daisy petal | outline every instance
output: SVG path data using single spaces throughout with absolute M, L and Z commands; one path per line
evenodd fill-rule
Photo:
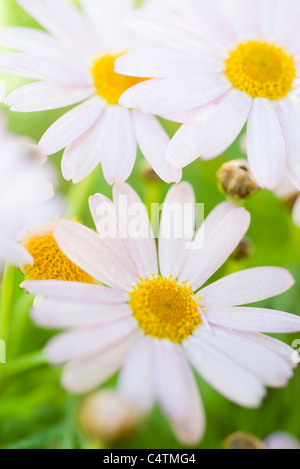
M 70 361 L 81 359 L 91 355 L 105 351 L 132 334 L 133 331 L 137 329 L 137 324 L 130 318 L 121 320 L 114 321 L 110 324 L 102 325 L 100 327 L 96 327 L 85 329 L 81 329 L 60 334 L 51 340 L 45 348 L 45 354 L 50 363 L 57 365 L 66 363 Z
M 214 229 L 205 231 L 206 221 L 201 228 L 195 239 L 185 266 L 179 278 L 184 281 L 188 280 L 195 291 L 202 286 L 223 264 L 234 250 L 249 228 L 250 220 L 250 215 L 244 208 L 234 208 L 217 223 Z M 201 244 L 201 232 L 203 235 L 205 244 Z M 216 218 L 220 215 L 216 213 Z
M 295 283 L 291 274 L 285 269 L 273 267 L 260 267 L 246 270 L 232 274 L 216 282 L 200 291 L 203 301 L 201 302 L 202 306 L 238 306 L 256 302 L 279 295 L 292 287 Z
M 157 397 L 165 412 L 170 420 L 178 438 L 185 444 L 193 444 L 198 443 L 203 435 L 205 426 L 205 419 L 201 401 L 197 385 L 194 377 L 188 365 L 181 348 L 175 346 L 171 343 L 166 341 L 158 341 L 155 343 L 156 349 L 155 369 L 157 388 L 156 387 Z
M 169 191 L 163 205 L 160 225 L 159 254 L 160 269 L 162 276 L 167 277 L 171 274 L 176 278 L 178 278 L 182 270 L 187 254 L 187 245 L 192 239 L 194 235 L 195 225 L 195 206 L 196 202 L 194 192 L 192 187 L 189 183 L 185 182 L 178 185 L 174 185 Z M 189 209 L 187 219 L 183 219 L 186 209 Z M 178 220 L 181 220 L 181 225 L 178 224 Z M 180 232 L 175 233 L 179 228 Z
M 138 145 L 151 166 L 161 179 L 168 183 L 181 181 L 182 176 L 182 172 L 173 168 L 167 161 L 167 150 L 170 140 L 167 134 L 158 121 L 155 116 L 144 114 L 137 110 L 133 112 L 134 127 Z
M 136 331 L 129 336 L 125 338 L 118 343 L 100 353 L 94 355 L 71 363 L 65 370 L 62 377 L 62 384 L 69 391 L 80 394 L 91 390 L 100 385 L 112 376 L 123 364 L 129 351 L 139 337 L 139 333 Z
M 60 223 L 54 232 L 56 240 L 60 248 L 69 259 L 87 273 L 101 282 L 112 287 L 127 290 L 137 281 L 138 273 L 129 255 L 124 246 L 122 247 L 121 243 L 115 243 L 116 239 L 106 238 L 102 238 L 91 230 L 77 223 L 64 221 Z
M 11 111 L 22 112 L 34 112 L 55 109 L 72 105 L 91 97 L 94 93 L 94 89 L 86 87 L 84 88 L 71 88 L 46 82 L 35 82 L 18 89 L 13 92 L 7 97 L 5 102 L 11 109 Z
M 235 363 L 224 353 L 208 343 L 194 339 L 190 339 L 185 345 L 185 351 L 189 359 L 194 367 L 200 375 L 204 379 L 223 396 L 239 405 L 249 408 L 254 408 L 258 407 L 265 396 L 265 389 L 257 378 L 252 374 L 239 365 Z
M 254 99 L 253 106 L 248 120 L 247 147 L 248 157 L 251 170 L 259 186 L 265 188 L 272 190 L 278 185 L 284 174 L 286 162 L 285 151 L 286 153 L 282 129 L 273 106 L 267 99 Z
M 133 348 L 129 354 L 127 359 L 121 371 L 119 378 L 119 383 L 118 387 L 119 391 L 124 397 L 128 401 L 133 403 L 140 409 L 145 412 L 149 411 L 153 405 L 155 396 L 154 393 L 154 341 L 147 337 L 142 337 Z
M 89 175 L 96 167 L 100 162 L 101 157 L 100 153 L 99 134 L 102 123 L 100 118 L 96 123 L 77 139 L 67 146 L 63 155 L 62 162 L 62 172 L 63 176 L 67 181 L 71 181 L 75 184 L 81 181 Z
M 133 129 L 133 124 L 130 110 L 121 107 L 117 105 L 115 106 L 110 106 L 106 111 L 103 117 L 99 135 L 101 161 L 103 173 L 105 178 L 109 184 L 124 182 L 130 175 L 133 169 L 136 157 L 137 147 L 136 140 Z
M 99 97 L 94 97 L 84 102 L 65 114 L 60 118 L 48 129 L 39 142 L 39 146 L 42 152 L 48 155 L 56 153 L 78 138 L 95 124 L 95 122 L 99 119 L 103 112 L 106 104 Z
M 206 309 L 206 317 L 210 323 L 221 326 L 243 331 L 255 331 L 265 333 L 294 333 L 300 331 L 300 317 L 285 312 L 261 308 L 243 307 L 224 307 L 216 308 L 210 307 Z

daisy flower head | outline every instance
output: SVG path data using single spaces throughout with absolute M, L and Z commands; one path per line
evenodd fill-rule
M 246 210 L 227 203 L 220 204 L 208 217 L 194 236 L 195 210 L 189 211 L 189 217 L 183 217 L 191 232 L 180 237 L 177 233 L 179 218 L 170 216 L 170 206 L 182 214 L 185 207 L 196 207 L 193 188 L 187 183 L 180 183 L 169 190 L 161 213 L 159 243 L 157 247 L 145 207 L 134 190 L 126 184 L 114 186 L 113 202 L 99 194 L 90 198 L 90 208 L 99 233 L 73 222 L 63 221 L 55 229 L 54 234 L 57 244 L 67 257 L 89 275 L 98 280 L 102 285 L 91 285 L 75 282 L 48 280 L 25 281 L 22 286 L 30 293 L 48 298 L 32 311 L 32 317 L 40 327 L 68 329 L 49 343 L 45 351 L 48 360 L 55 365 L 67 364 L 62 377 L 62 386 L 74 393 L 85 393 L 101 384 L 120 369 L 119 392 L 129 402 L 133 402 L 143 411 L 148 411 L 156 400 L 160 404 L 170 421 L 178 438 L 185 443 L 193 444 L 201 439 L 206 423 L 198 388 L 192 368 L 221 394 L 239 405 L 251 408 L 259 406 L 266 393 L 265 386 L 276 387 L 285 386 L 292 375 L 294 349 L 262 333 L 290 333 L 300 330 L 300 318 L 284 312 L 252 307 L 241 306 L 275 296 L 289 289 L 294 283 L 292 276 L 284 269 L 273 267 L 255 268 L 232 274 L 208 286 L 203 286 L 228 258 L 249 229 L 250 215 Z M 118 227 L 117 237 L 111 238 L 99 230 L 104 212 L 106 224 Z M 142 225 L 143 236 L 127 236 L 131 224 Z M 138 213 L 138 221 L 127 217 L 122 207 L 124 197 L 128 203 L 128 213 Z
M 137 32 L 160 40 L 163 49 L 157 53 L 153 52 L 133 53 L 117 59 L 115 69 L 118 73 L 152 78 L 125 92 L 120 100 L 120 104 L 165 116 L 169 113 L 177 114 L 177 119 L 184 124 L 175 135 L 168 149 L 168 160 L 174 168 L 183 168 L 200 156 L 206 161 L 221 154 L 232 144 L 247 123 L 247 150 L 250 167 L 258 185 L 263 188 L 274 189 L 279 183 L 286 169 L 296 186 L 300 189 L 300 160 L 298 151 L 300 144 L 300 127 L 299 100 L 295 89 L 300 77 L 300 35 L 299 31 L 300 7 L 298 0 L 224 0 L 168 0 L 174 11 L 166 18 L 161 18 L 157 15 L 138 12 L 129 16 L 125 23 Z
M 19 233 L 26 225 L 42 221 L 46 218 L 55 216 L 60 205 L 56 199 L 51 200 L 54 194 L 53 189 L 54 175 L 52 169 L 46 164 L 42 164 L 44 159 L 34 145 L 6 132 L 4 123 L 0 127 L 0 216 L 1 220 L 0 243 L 0 260 L 19 266 L 23 266 L 32 263 L 33 259 L 26 249 L 18 242 Z
M 66 0 L 18 0 L 19 5 L 28 12 L 46 31 L 21 27 L 8 28 L 1 31 L 0 40 L 3 45 L 22 51 L 5 53 L 0 56 L 0 71 L 37 80 L 30 84 L 16 90 L 7 97 L 6 102 L 14 112 L 30 112 L 54 109 L 77 104 L 74 108 L 67 112 L 50 127 L 40 140 L 39 146 L 48 156 L 65 148 L 62 163 L 62 172 L 65 179 L 77 183 L 91 173 L 100 162 L 105 178 L 110 184 L 124 181 L 130 176 L 136 159 L 137 145 L 161 178 L 167 182 L 179 182 L 182 172 L 173 168 L 166 162 L 166 153 L 170 138 L 153 115 L 141 113 L 137 110 L 130 110 L 119 104 L 119 98 L 126 90 L 144 79 L 119 75 L 114 72 L 114 61 L 118 57 L 141 46 L 134 34 L 123 25 L 123 18 L 134 8 L 135 0 L 81 0 L 81 9 Z M 150 0 L 146 6 L 148 11 L 157 11 L 158 3 Z

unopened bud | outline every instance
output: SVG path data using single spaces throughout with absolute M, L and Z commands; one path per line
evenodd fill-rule
M 224 449 L 235 450 L 252 450 L 265 449 L 264 443 L 255 436 L 251 434 L 241 432 L 237 432 L 228 437 L 225 441 L 223 445 Z
M 239 244 L 233 253 L 232 252 L 231 258 L 236 261 L 242 261 L 247 259 L 252 256 L 254 249 L 252 241 L 247 238 L 244 238 Z
M 245 199 L 250 197 L 256 194 L 260 189 L 255 181 L 249 167 L 248 161 L 244 160 L 233 160 L 229 162 L 222 165 L 217 174 L 217 178 L 221 189 L 225 194 L 233 198 L 241 199 Z
M 161 181 L 161 180 L 157 173 L 156 173 L 148 162 L 148 161 L 145 160 L 140 164 L 139 169 L 139 173 L 141 178 L 147 182 L 156 182 Z
M 85 399 L 82 403 L 79 412 L 79 421 L 82 428 L 86 435 L 105 443 L 114 444 L 127 438 L 137 430 L 142 419 L 142 414 L 134 405 L 129 403 L 115 391 L 111 389 L 106 389 L 93 394 Z

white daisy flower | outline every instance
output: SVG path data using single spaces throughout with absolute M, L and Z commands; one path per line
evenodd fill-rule
M 300 195 L 299 191 L 292 182 L 290 178 L 286 174 L 279 186 L 275 189 L 274 193 L 280 198 L 286 198 L 290 200 L 293 206 L 292 211 L 292 217 L 295 224 L 300 228 Z
M 126 198 L 129 207 L 137 208 L 144 221 L 144 232 L 150 235 L 135 239 L 121 236 L 114 239 L 102 236 L 79 224 L 67 221 L 61 222 L 54 232 L 59 247 L 70 260 L 103 285 L 94 285 L 53 280 L 39 281 L 25 281 L 22 285 L 28 292 L 48 297 L 41 306 L 33 310 L 32 317 L 39 326 L 57 329 L 64 328 L 70 330 L 53 339 L 46 349 L 46 357 L 55 365 L 68 364 L 63 374 L 62 383 L 65 388 L 76 393 L 86 392 L 101 384 L 121 368 L 119 390 L 126 399 L 135 403 L 143 411 L 149 410 L 155 401 L 159 402 L 170 420 L 178 438 L 183 442 L 193 444 L 201 438 L 205 425 L 204 413 L 192 367 L 221 394 L 239 405 L 251 408 L 259 406 L 266 393 L 265 386 L 276 387 L 285 386 L 292 375 L 294 350 L 286 344 L 260 333 L 290 333 L 300 330 L 300 318 L 284 312 L 252 307 L 239 307 L 274 296 L 288 290 L 294 283 L 292 276 L 284 269 L 273 267 L 255 268 L 232 274 L 208 286 L 202 287 L 228 258 L 247 231 L 251 217 L 246 210 L 227 203 L 221 204 L 210 214 L 192 241 L 190 236 L 180 238 L 175 235 L 179 222 L 169 215 L 169 207 L 175 205 L 179 211 L 187 205 L 195 207 L 194 191 L 187 182 L 170 188 L 162 212 L 158 253 L 145 207 L 133 189 L 125 184 L 114 187 L 114 202 L 99 194 L 90 198 L 90 207 L 95 223 L 99 225 L 99 217 L 103 207 L 109 207 L 107 223 L 123 225 L 126 217 L 120 201 Z M 194 214 L 190 213 L 190 217 L 184 221 L 192 233 L 195 223 Z M 199 240 L 204 238 L 204 244 L 199 249 Z
M 300 450 L 300 441 L 298 440 L 293 436 L 287 433 L 283 432 L 277 432 L 268 436 L 265 441 L 265 445 L 266 449 L 273 450 Z
M 273 189 L 279 184 L 286 168 L 296 186 L 300 189 L 300 160 L 299 156 L 300 134 L 299 94 L 294 89 L 300 78 L 300 34 L 299 30 L 300 14 L 300 3 L 296 0 L 211 0 L 169 0 L 175 11 L 166 18 L 162 18 L 157 15 L 138 12 L 129 16 L 126 24 L 137 32 L 158 39 L 167 50 L 133 53 L 117 59 L 115 70 L 124 74 L 152 78 L 126 91 L 120 99 L 120 104 L 165 116 L 169 113 L 178 113 L 177 118 L 184 124 L 175 135 L 168 149 L 168 159 L 174 168 L 182 168 L 200 156 L 207 161 L 223 153 L 233 143 L 247 122 L 247 151 L 251 169 L 260 187 Z
M 157 119 L 152 115 L 130 110 L 118 104 L 120 97 L 125 90 L 144 80 L 139 78 L 125 77 L 114 72 L 114 62 L 117 57 L 140 46 L 135 36 L 123 26 L 123 17 L 134 8 L 134 0 L 81 0 L 82 11 L 66 0 L 18 0 L 19 4 L 39 23 L 48 31 L 21 27 L 13 27 L 2 30 L 0 34 L 1 44 L 23 51 L 18 53 L 8 53 L 0 55 L 0 71 L 7 73 L 39 80 L 15 91 L 7 97 L 6 102 L 13 111 L 22 112 L 40 111 L 59 108 L 80 103 L 55 122 L 46 132 L 38 145 L 48 156 L 65 148 L 62 164 L 63 177 L 76 183 L 90 174 L 101 161 L 104 176 L 109 183 L 125 181 L 130 175 L 135 162 L 138 144 L 141 150 L 159 176 L 167 182 L 179 182 L 182 172 L 173 168 L 167 163 L 166 154 L 169 138 Z M 152 11 L 157 10 L 150 0 L 147 10 Z
M 41 164 L 40 157 L 35 146 L 28 142 L 9 134 L 5 129 L 5 124 L 0 121 L 0 217 L 1 221 L 0 240 L 0 260 L 20 267 L 33 262 L 31 255 L 18 242 L 18 234 L 25 225 L 43 220 L 47 217 L 55 216 L 58 207 L 56 200 L 45 202 L 53 197 L 53 171 L 45 164 Z

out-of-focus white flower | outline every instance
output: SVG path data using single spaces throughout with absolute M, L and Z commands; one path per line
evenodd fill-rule
M 274 433 L 269 436 L 263 441 L 257 438 L 255 435 L 243 432 L 236 432 L 227 438 L 224 443 L 224 449 L 235 450 L 281 450 L 293 450 L 300 449 L 300 442 L 290 434 L 282 432 L 278 432 Z
M 265 445 L 266 449 L 277 450 L 299 450 L 300 448 L 300 441 L 291 435 L 287 433 L 282 432 L 278 432 L 270 435 L 265 441 Z
M 258 185 L 263 188 L 275 189 L 287 169 L 294 183 L 300 188 L 300 159 L 299 155 L 300 139 L 300 124 L 299 101 L 295 93 L 295 80 L 300 77 L 299 63 L 300 55 L 300 35 L 298 27 L 300 19 L 300 3 L 296 0 L 243 0 L 169 0 L 175 11 L 166 17 L 136 11 L 128 17 L 126 24 L 136 32 L 161 41 L 161 51 L 143 51 L 126 55 L 116 60 L 115 70 L 119 73 L 150 79 L 126 91 L 119 101 L 122 105 L 165 116 L 171 113 L 177 113 L 177 119 L 184 124 L 174 136 L 168 150 L 168 160 L 177 170 L 184 167 L 200 156 L 207 161 L 223 153 L 233 143 L 247 122 L 247 150 L 250 166 Z
M 0 126 L 0 218 L 1 222 L 0 239 L 0 260 L 9 262 L 14 265 L 21 266 L 32 263 L 32 257 L 18 241 L 18 234 L 26 225 L 40 222 L 50 217 L 55 217 L 58 209 L 55 199 L 50 201 L 53 196 L 53 190 L 54 174 L 52 168 L 46 164 L 42 164 L 44 159 L 33 144 L 21 138 L 16 137 L 8 133 L 5 129 L 4 119 Z
M 123 25 L 123 19 L 134 7 L 134 0 L 80 0 L 82 11 L 66 0 L 17 0 L 20 5 L 49 32 L 21 27 L 5 28 L 0 34 L 0 42 L 5 45 L 23 51 L 19 53 L 0 54 L 0 71 L 39 80 L 15 91 L 7 97 L 6 102 L 13 111 L 29 112 L 60 108 L 70 105 L 78 104 L 75 108 L 65 114 L 50 127 L 40 141 L 40 148 L 48 155 L 65 148 L 62 164 L 62 172 L 66 180 L 71 180 L 75 183 L 81 181 L 101 162 L 104 175 L 109 183 L 122 182 L 130 176 L 135 162 L 138 144 L 143 153 L 159 176 L 167 182 L 178 182 L 181 178 L 181 170 L 176 170 L 166 161 L 166 156 L 169 138 L 157 119 L 152 115 L 130 110 L 118 104 L 123 92 L 144 79 L 121 76 L 114 72 L 114 62 L 117 57 L 140 46 L 142 42 Z M 158 3 L 151 0 L 148 5 L 148 9 L 157 11 Z
M 294 350 L 286 344 L 260 333 L 290 333 L 300 330 L 300 318 L 284 312 L 252 307 L 239 307 L 280 294 L 290 288 L 295 281 L 285 269 L 273 267 L 261 267 L 235 273 L 203 288 L 204 284 L 221 266 L 235 249 L 249 227 L 250 215 L 246 210 L 227 203 L 221 204 L 211 213 L 192 240 L 195 223 L 195 209 L 185 219 L 184 225 L 190 229 L 188 234 L 177 237 L 178 219 L 170 216 L 170 207 L 176 207 L 179 212 L 186 206 L 195 207 L 194 191 L 187 182 L 170 188 L 162 212 L 158 253 L 145 207 L 133 189 L 125 184 L 114 187 L 114 202 L 99 194 L 90 198 L 90 208 L 97 227 L 103 208 L 108 209 L 106 224 L 115 224 L 117 219 L 120 235 L 113 239 L 73 222 L 61 222 L 54 232 L 56 241 L 66 257 L 104 285 L 95 285 L 51 280 L 24 282 L 22 286 L 30 293 L 43 295 L 48 298 L 40 307 L 33 310 L 32 316 L 38 325 L 56 329 L 65 328 L 70 330 L 52 340 L 45 352 L 50 362 L 54 364 L 69 363 L 63 374 L 62 383 L 69 390 L 76 393 L 86 392 L 104 382 L 120 368 L 119 392 L 143 411 L 150 409 L 155 401 L 159 402 L 170 420 L 179 440 L 193 444 L 200 439 L 205 427 L 205 419 L 197 385 L 189 364 L 220 393 L 237 404 L 251 408 L 259 406 L 266 393 L 265 386 L 284 387 L 292 375 Z M 122 207 L 123 198 L 127 199 L 129 211 L 138 209 L 146 236 L 125 236 L 126 215 Z

